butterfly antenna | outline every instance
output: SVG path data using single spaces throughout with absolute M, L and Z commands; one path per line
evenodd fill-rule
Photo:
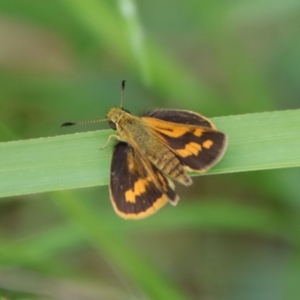
M 61 127 L 77 125 L 81 125 L 94 123 L 98 123 L 109 120 L 106 117 L 105 119 L 93 120 L 86 121 L 72 122 L 66 122 L 61 125 Z M 124 97 L 125 84 L 126 80 L 122 80 L 121 87 L 121 101 L 120 105 L 121 109 L 123 107 Z
M 122 80 L 121 89 L 121 99 L 120 108 L 124 107 L 123 106 L 124 98 L 124 93 L 126 80 Z
M 78 125 L 88 124 L 95 123 L 99 123 L 105 121 L 107 121 L 107 119 L 100 119 L 98 120 L 91 120 L 87 121 L 73 122 L 66 122 L 61 125 L 61 127 L 69 126 Z

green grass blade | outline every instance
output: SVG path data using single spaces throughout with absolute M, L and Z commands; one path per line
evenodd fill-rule
M 0 197 L 42 192 L 107 184 L 109 179 L 109 168 L 111 156 L 111 145 L 103 150 L 98 149 L 104 145 L 111 131 L 107 130 L 97 131 L 37 139 L 0 143 Z M 294 167 L 300 166 L 300 110 L 290 110 L 288 111 L 281 111 L 222 117 L 212 119 L 220 129 L 228 135 L 229 139 L 228 150 L 220 163 L 207 173 L 209 174 L 226 173 Z M 67 128 L 63 128 L 62 132 L 67 132 Z

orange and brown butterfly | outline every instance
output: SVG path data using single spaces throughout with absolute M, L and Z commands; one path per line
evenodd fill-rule
M 218 162 L 224 154 L 227 144 L 227 139 L 225 134 L 217 130 L 214 124 L 208 119 L 194 112 L 182 110 L 161 109 L 145 113 L 142 117 L 133 116 L 126 110 L 122 108 L 122 101 L 121 106 L 111 108 L 106 116 L 112 129 L 116 130 L 119 134 L 111 134 L 107 142 L 102 148 L 106 146 L 113 137 L 119 141 L 114 147 L 111 164 L 110 187 L 110 197 L 114 208 L 117 214 L 126 219 L 138 219 L 146 217 L 156 212 L 168 202 L 173 205 L 177 204 L 179 197 L 176 193 L 173 180 L 187 186 L 192 185 L 192 180 L 187 172 L 192 171 L 202 173 L 206 171 Z M 67 122 L 61 126 L 68 126 L 90 122 Z M 126 82 L 122 81 L 122 96 Z

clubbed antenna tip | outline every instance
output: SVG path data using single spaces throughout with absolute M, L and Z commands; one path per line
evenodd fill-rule
M 126 80 L 122 80 L 121 91 L 121 100 L 120 107 L 122 108 L 123 107 L 124 95 L 125 86 Z
M 93 120 L 88 121 L 72 122 L 66 122 L 61 125 L 61 127 L 71 126 L 75 125 L 79 125 L 95 123 L 98 123 L 109 120 L 106 117 L 105 119 Z M 122 109 L 123 104 L 124 92 L 126 80 L 122 80 L 121 91 L 121 102 L 120 106 Z
M 68 126 L 72 126 L 77 124 L 74 122 L 66 122 L 62 124 L 61 127 Z

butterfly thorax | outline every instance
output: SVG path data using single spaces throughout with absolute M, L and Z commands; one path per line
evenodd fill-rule
M 113 129 L 118 131 L 119 135 L 119 140 L 126 142 L 134 147 L 138 146 L 139 147 L 146 146 L 152 141 L 153 143 L 153 138 L 150 133 L 145 127 L 142 123 L 141 118 L 131 115 L 129 112 L 118 107 L 114 107 L 107 113 L 107 117 L 109 120 L 110 125 Z

